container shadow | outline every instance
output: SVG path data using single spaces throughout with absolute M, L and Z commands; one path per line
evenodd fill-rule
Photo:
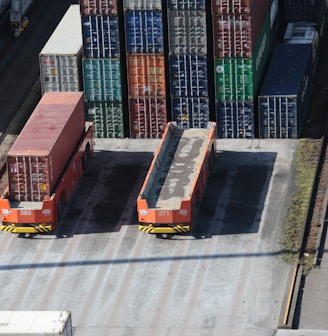
M 99 233 L 106 232 L 116 232 L 120 231 L 122 225 L 134 225 L 138 224 L 136 210 L 136 200 L 145 178 L 153 156 L 153 152 L 125 152 L 101 151 L 96 153 L 95 158 L 91 160 L 89 165 L 78 186 L 70 202 L 65 205 L 65 212 L 64 217 L 55 233 L 57 237 L 65 237 L 77 234 Z
M 213 235 L 222 235 L 248 233 L 256 233 L 258 230 L 272 174 L 274 164 L 277 154 L 273 152 L 263 152 L 259 153 L 247 152 L 237 152 L 225 151 L 219 153 L 214 168 L 207 185 L 202 202 L 199 217 L 192 233 L 196 237 L 210 237 Z

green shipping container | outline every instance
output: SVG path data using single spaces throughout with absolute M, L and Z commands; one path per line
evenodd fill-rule
M 83 82 L 85 98 L 86 101 L 122 101 L 121 83 L 120 60 L 116 59 L 108 58 L 90 58 L 82 60 L 83 70 Z
M 123 121 L 123 115 L 122 102 L 101 101 L 103 102 L 96 101 L 92 102 L 88 101 L 90 102 L 86 102 L 86 120 L 95 122 L 95 129 L 94 134 L 96 138 L 124 138 Z
M 252 58 L 224 58 L 215 60 L 216 99 L 224 101 L 229 100 L 253 100 L 258 90 L 267 65 L 270 53 L 270 16 L 268 14 L 265 20 L 255 49 L 254 50 Z

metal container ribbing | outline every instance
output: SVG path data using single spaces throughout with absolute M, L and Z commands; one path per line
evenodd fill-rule
M 80 6 L 80 11 L 82 15 L 117 15 L 117 0 L 79 0 Z
M 251 13 L 251 12 L 256 1 L 257 0 L 212 0 L 212 13 L 220 15 L 225 14 L 247 14 Z
M 125 11 L 126 33 L 126 49 L 127 53 L 151 53 L 162 54 L 164 46 L 163 45 L 163 36 L 162 15 L 161 11 L 146 10 L 138 11 L 132 10 L 134 11 Z
M 130 1 L 126 0 L 124 4 L 126 47 L 126 55 L 128 90 L 129 128 L 130 138 L 161 138 L 167 124 L 166 97 L 166 82 L 164 48 L 163 19 L 161 2 L 155 0 L 151 1 Z
M 130 54 L 127 58 L 128 81 L 129 95 L 131 97 L 158 96 L 165 96 L 165 75 L 164 56 L 155 54 Z
M 124 10 L 162 10 L 162 1 L 160 0 L 124 0 L 123 4 L 124 8 Z
M 101 16 L 82 16 L 81 20 L 82 20 L 83 48 L 84 57 L 89 58 L 118 58 L 120 55 L 118 16 Z
M 170 10 L 168 14 L 169 40 L 169 52 L 176 54 L 188 54 L 192 53 L 199 54 L 207 54 L 207 42 L 206 19 L 206 10 Z
M 124 138 L 123 112 L 122 103 L 118 101 L 87 101 L 86 104 L 86 114 L 87 120 L 95 122 L 94 130 L 94 134 L 96 138 Z
M 200 55 L 196 54 L 171 54 L 169 57 L 170 77 L 171 95 L 175 97 L 191 97 L 195 96 L 202 97 L 207 97 L 208 95 L 207 61 L 207 56 Z
M 39 54 L 39 59 L 41 86 L 42 93 L 50 91 L 78 91 L 82 90 L 82 70 L 81 66 L 82 52 L 82 32 L 80 19 L 79 6 L 77 5 L 71 5 L 42 49 Z
M 254 102 L 251 100 L 243 100 L 239 101 L 233 100 L 228 100 L 226 101 L 216 101 L 216 106 L 217 134 L 219 138 L 255 138 L 254 123 Z
M 90 58 L 82 60 L 83 70 L 83 74 L 84 82 L 83 80 L 85 99 L 87 101 L 122 101 L 121 83 L 120 62 L 118 59 L 106 58 Z
M 167 5 L 169 9 L 178 10 L 206 10 L 206 0 L 168 0 L 168 4 Z
M 301 133 L 302 128 L 311 90 L 313 77 L 312 58 L 312 46 L 308 44 L 282 44 L 275 47 L 263 85 L 258 98 L 258 102 L 260 125 L 260 137 L 265 138 L 299 138 Z
M 271 39 L 270 36 L 270 17 L 268 13 L 263 24 L 261 32 L 253 53 L 253 58 L 216 58 L 215 63 L 216 93 L 216 99 L 223 100 L 253 100 L 257 92 L 267 65 L 270 54 Z
M 236 57 L 240 57 L 251 58 L 260 34 L 266 17 L 269 11 L 269 0 L 257 0 L 250 14 L 236 14 L 214 15 L 212 16 L 213 20 L 213 40 L 214 56 L 215 58 Z
M 209 120 L 209 87 L 208 83 L 207 34 L 206 5 L 204 1 L 175 1 L 173 0 L 168 2 L 168 13 L 169 63 L 170 91 L 172 120 L 176 122 L 178 127 L 183 129 L 192 128 L 206 128 Z
M 182 129 L 195 128 L 206 128 L 208 124 L 209 120 L 209 99 L 205 97 L 171 97 L 172 119 L 176 122 L 178 127 Z
M 163 97 L 158 97 L 149 97 L 141 98 L 143 97 L 129 99 L 130 123 L 130 134 L 132 138 L 160 138 L 164 131 L 167 123 L 166 108 L 166 99 Z

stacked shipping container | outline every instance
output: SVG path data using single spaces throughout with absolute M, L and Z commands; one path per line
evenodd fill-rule
M 164 56 L 163 25 L 162 5 L 160 0 L 146 0 L 142 1 L 124 0 L 124 8 L 126 40 L 126 53 L 128 85 L 128 96 L 130 137 L 135 138 L 160 138 L 164 131 L 167 123 L 165 66 Z
M 84 89 L 87 119 L 95 122 L 95 136 L 99 138 L 121 138 L 124 136 L 123 119 L 121 77 L 119 30 L 116 0 L 80 0 L 80 8 L 82 28 L 83 44 L 83 61 L 82 59 Z
M 294 22 L 308 22 L 313 24 L 318 31 L 321 37 L 323 33 L 327 19 L 328 0 L 286 0 L 283 2 L 284 6 L 284 13 L 285 23 Z
M 167 0 L 168 12 L 169 62 L 170 86 L 172 120 L 177 122 L 178 127 L 183 128 L 206 128 L 209 120 L 208 68 L 207 67 L 208 60 L 207 51 L 207 36 L 206 5 L 205 0 Z
M 82 91 L 82 70 L 81 66 L 82 52 L 82 32 L 81 27 L 79 5 L 71 5 L 41 51 L 39 55 L 40 77 L 42 94 L 46 92 L 71 91 Z
M 212 0 L 213 33 L 213 45 L 215 68 L 215 83 L 216 115 L 218 131 L 218 137 L 225 138 L 255 138 L 255 120 L 256 106 L 254 102 L 269 56 L 271 43 L 270 34 L 270 9 L 269 0 L 244 0 L 234 1 Z
M 258 98 L 260 125 L 260 138 L 298 138 L 300 137 L 312 84 L 313 65 L 312 56 L 312 44 L 282 44 L 276 46 L 273 53 L 266 76 Z

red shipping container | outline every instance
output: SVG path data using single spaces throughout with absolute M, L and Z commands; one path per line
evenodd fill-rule
M 165 96 L 165 72 L 164 57 L 163 55 L 149 54 L 129 54 L 127 61 L 128 81 L 129 95 L 132 97 L 149 96 Z
M 117 0 L 79 0 L 80 6 L 80 11 L 82 15 L 117 15 Z
M 11 199 L 19 201 L 42 201 L 51 194 L 62 173 L 85 130 L 85 108 L 83 94 L 82 92 L 47 92 L 43 96 L 11 148 L 7 155 L 7 166 L 9 187 L 9 191 Z
M 226 14 L 247 14 L 251 13 L 251 11 L 256 0 L 212 0 L 212 13 L 215 14 L 219 15 Z
M 153 97 L 151 98 L 134 98 L 129 100 L 130 124 L 130 138 L 161 138 L 166 127 L 167 122 L 166 101 L 164 98 Z
M 269 10 L 269 0 L 257 0 L 253 7 L 251 14 L 243 14 L 213 15 L 214 54 L 216 58 L 236 57 L 251 58 L 253 50 L 256 45 L 266 16 Z

